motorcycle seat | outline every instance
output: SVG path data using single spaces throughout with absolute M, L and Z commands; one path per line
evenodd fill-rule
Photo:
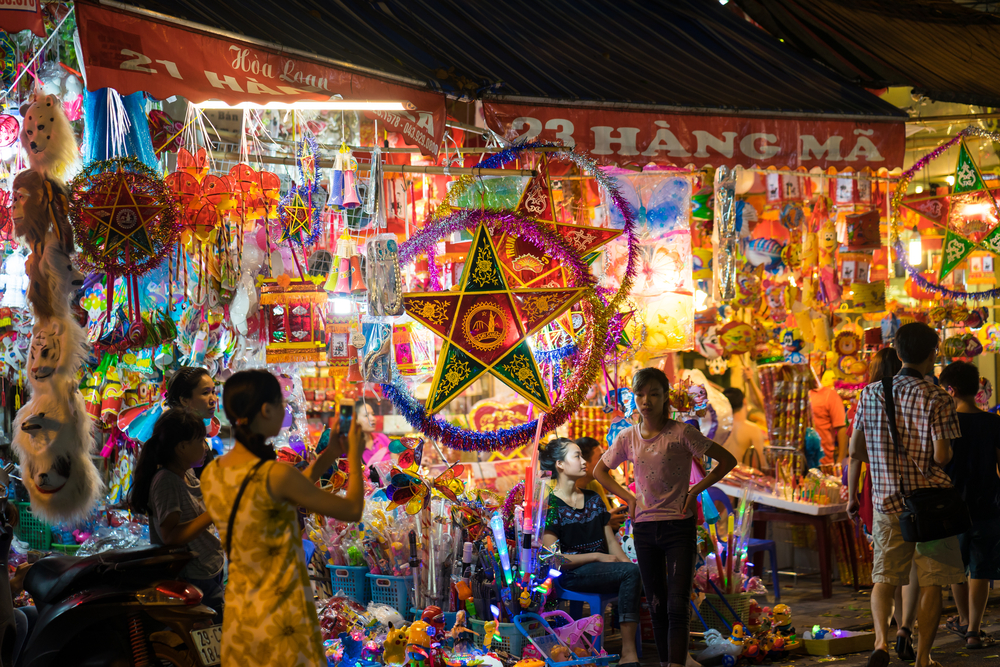
M 59 599 L 75 580 L 81 579 L 99 566 L 100 562 L 93 557 L 87 558 L 78 558 L 70 556 L 51 556 L 41 559 L 34 564 L 25 577 L 24 587 L 31 595 L 36 604 L 46 604 Z
M 59 556 L 49 556 L 41 559 L 32 566 L 25 577 L 24 586 L 37 604 L 42 605 L 51 603 L 65 597 L 70 591 L 86 586 L 93 574 L 114 569 L 115 565 L 140 559 L 171 554 L 176 550 L 169 547 L 153 547 L 136 549 L 114 550 L 87 557 Z

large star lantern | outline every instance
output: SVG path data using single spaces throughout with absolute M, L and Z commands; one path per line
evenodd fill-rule
M 81 264 L 88 270 L 116 275 L 141 275 L 157 265 L 176 241 L 179 229 L 176 212 L 177 203 L 163 179 L 135 158 L 117 158 L 91 164 L 73 181 L 70 214 L 82 251 Z
M 434 331 L 444 342 L 426 406 L 428 413 L 437 412 L 477 379 L 487 373 L 492 374 L 542 410 L 547 411 L 551 408 L 550 399 L 527 338 L 556 318 L 582 297 L 586 288 L 511 288 L 499 261 L 496 248 L 487 229 L 480 225 L 475 232 L 465 264 L 458 292 L 406 293 L 402 302 L 408 314 Z
M 96 195 L 96 200 L 92 205 L 84 207 L 84 213 L 91 221 L 90 239 L 98 244 L 104 252 L 113 252 L 124 244 L 132 243 L 137 251 L 152 254 L 153 249 L 146 231 L 148 223 L 166 207 L 152 196 L 139 192 L 133 192 L 125 172 L 120 167 Z

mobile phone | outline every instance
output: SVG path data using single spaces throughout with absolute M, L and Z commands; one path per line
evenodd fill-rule
M 341 403 L 339 414 L 339 430 L 340 434 L 345 436 L 349 433 L 351 425 L 354 409 L 354 405 L 352 404 Z

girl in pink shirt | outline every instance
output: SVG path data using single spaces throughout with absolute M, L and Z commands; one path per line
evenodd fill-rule
M 661 665 L 685 665 L 688 651 L 689 603 L 692 588 L 696 551 L 696 526 L 697 500 L 700 493 L 720 480 L 737 464 L 733 455 L 720 445 L 703 436 L 697 428 L 669 418 L 669 380 L 660 369 L 644 368 L 634 374 L 632 388 L 641 422 L 620 433 L 595 469 L 594 477 L 610 492 L 615 494 L 628 504 L 633 523 L 634 546 L 651 615 Z M 635 470 L 635 491 L 634 495 L 611 478 L 609 471 L 630 460 Z M 703 480 L 689 487 L 692 461 L 703 456 L 713 458 L 718 463 Z

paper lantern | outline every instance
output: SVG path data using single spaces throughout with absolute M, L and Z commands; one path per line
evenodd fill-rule
M 260 301 L 267 325 L 266 359 L 268 363 L 315 361 L 325 360 L 326 355 L 325 313 L 327 298 L 326 292 L 308 280 L 290 280 L 286 275 L 275 279 L 264 279 Z

